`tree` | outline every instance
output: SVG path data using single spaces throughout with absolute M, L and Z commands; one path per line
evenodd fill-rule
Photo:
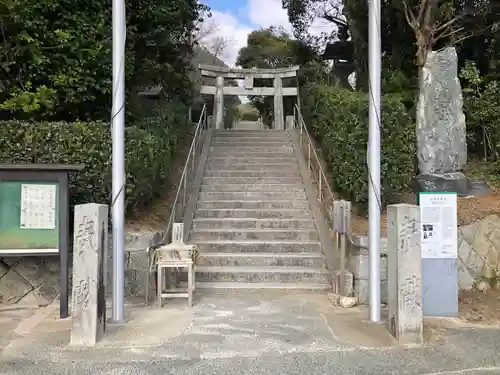
M 292 38 L 283 29 L 272 27 L 267 29 L 262 29 L 254 31 L 247 36 L 247 45 L 240 50 L 237 58 L 236 65 L 246 68 L 273 68 L 288 67 L 296 65 L 304 65 L 316 59 L 317 57 L 313 50 L 303 42 Z M 252 97 L 250 100 L 254 107 L 258 109 L 265 120 L 269 121 L 272 117 L 273 97 Z M 273 86 L 272 80 L 268 80 L 262 79 L 255 82 L 255 86 Z M 286 99 L 284 102 L 285 107 L 290 104 Z M 295 80 L 294 86 L 298 83 Z
M 282 0 L 284 6 L 287 10 L 289 20 L 293 26 L 296 37 L 312 45 L 317 45 L 317 41 L 313 41 L 307 30 L 314 20 L 319 18 L 333 24 L 333 32 L 329 35 L 325 35 L 321 43 L 340 41 L 350 45 L 353 52 L 351 59 L 355 63 L 356 73 L 356 87 L 361 90 L 368 90 L 368 6 L 366 0 Z M 386 58 L 387 69 L 398 71 L 402 70 L 407 74 L 414 51 L 412 32 L 405 19 L 404 14 L 394 6 L 394 0 L 389 0 L 383 3 L 381 17 L 382 25 L 381 29 L 382 49 L 383 54 Z
M 464 1 L 446 0 L 442 1 L 432 0 L 403 0 L 404 11 L 406 19 L 415 34 L 417 50 L 416 55 L 416 65 L 420 68 L 424 66 L 428 53 L 432 51 L 436 45 L 451 45 L 456 44 L 476 33 L 479 30 L 473 26 L 473 22 L 477 21 L 477 16 L 489 14 L 490 10 L 490 1 Z
M 111 82 L 111 4 L 104 0 L 89 0 L 84 2 L 76 0 L 6 0 L 0 4 L 0 118 L 56 119 L 72 121 L 76 119 L 109 119 L 112 87 Z M 167 97 L 186 100 L 190 97 L 189 66 L 191 47 L 190 38 L 203 7 L 195 0 L 141 0 L 127 3 L 127 35 L 125 71 L 126 75 L 127 98 L 141 87 L 161 84 Z
M 220 29 L 220 25 L 214 20 L 209 10 L 205 11 L 197 25 L 194 38 L 196 42 L 217 58 L 220 58 L 224 53 L 230 43 L 229 39 L 220 35 L 219 33 Z
M 240 50 L 237 59 L 236 64 L 245 68 L 270 68 L 287 67 L 295 65 L 302 65 L 316 58 L 314 51 L 301 41 L 297 40 L 291 39 L 290 35 L 281 28 L 269 27 L 271 28 L 256 30 L 249 34 L 247 38 L 247 45 Z

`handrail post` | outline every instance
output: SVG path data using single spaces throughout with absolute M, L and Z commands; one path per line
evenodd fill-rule
M 323 179 L 319 168 L 318 172 L 319 186 L 319 201 L 322 202 L 322 179 Z M 319 160 L 318 163 L 319 165 Z
M 308 169 L 309 173 L 313 172 L 311 170 L 311 143 L 309 138 L 308 143 Z
M 193 148 L 192 163 L 192 170 L 193 172 L 195 168 L 195 164 L 196 150 L 196 141 L 195 143 L 195 147 Z M 195 137 L 197 136 L 195 133 Z
M 187 204 L 186 203 L 186 188 L 187 184 L 186 181 L 186 177 L 187 173 L 184 173 L 183 178 L 183 205 Z

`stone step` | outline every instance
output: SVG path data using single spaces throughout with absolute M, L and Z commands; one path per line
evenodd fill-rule
M 223 228 L 238 229 L 286 229 L 315 229 L 315 225 L 311 218 L 304 218 L 300 219 L 292 218 L 285 219 L 265 218 L 202 218 L 198 217 L 193 220 L 193 229 L 198 230 Z
M 279 254 L 273 253 L 201 253 L 199 257 L 197 266 L 242 266 L 265 267 L 273 266 L 296 267 L 312 267 L 320 269 L 325 267 L 325 262 L 322 253 L 283 253 Z
M 303 180 L 299 177 L 204 177 L 202 183 L 204 185 L 225 185 L 232 184 L 230 185 L 239 184 L 290 184 L 301 185 Z
M 318 241 L 267 241 L 260 240 L 244 241 L 226 241 L 222 240 L 206 241 L 201 240 L 197 241 L 192 241 L 190 238 L 189 243 L 196 243 L 200 252 L 212 253 L 216 252 L 225 253 L 237 253 L 235 252 L 247 253 L 321 253 L 321 243 Z
M 271 161 L 267 161 L 269 162 L 259 164 L 239 163 L 226 164 L 222 165 L 218 164 L 207 164 L 206 169 L 209 170 L 257 170 L 280 171 L 292 171 L 299 170 L 298 163 L 275 163 Z
M 306 192 L 301 184 L 234 184 L 216 185 L 210 184 L 208 185 L 202 185 L 200 192 L 244 192 L 248 193 L 253 192 L 264 192 L 262 193 L 276 192 L 285 194 L 300 193 Z
M 209 158 L 207 161 L 207 166 L 216 166 L 239 165 L 243 164 L 250 165 L 262 165 L 269 164 L 270 160 L 272 164 L 291 165 L 296 166 L 297 164 L 295 157 L 291 156 L 287 156 L 283 157 L 279 157 L 271 159 L 267 158 L 250 158 L 234 157 L 230 158 L 226 157 Z
M 223 145 L 211 146 L 210 149 L 211 152 L 215 151 L 219 152 L 236 153 L 271 153 L 285 153 L 285 154 L 293 152 L 293 146 L 288 144 L 284 145 L 276 146 L 257 145 L 239 146 L 231 144 Z
M 287 200 L 265 201 L 244 201 L 229 200 L 225 201 L 201 201 L 197 203 L 197 210 L 207 210 L 211 209 L 218 210 L 246 210 L 258 212 L 271 211 L 288 210 L 295 211 L 290 213 L 291 215 L 297 211 L 308 211 L 310 207 L 308 202 L 304 200 Z
M 272 170 L 274 171 L 249 169 L 245 170 L 226 170 L 228 169 L 220 170 L 213 169 L 211 170 L 205 170 L 204 177 L 300 177 L 300 169 L 292 170 Z
M 234 138 L 224 139 L 216 138 L 211 140 L 211 146 L 217 146 L 215 147 L 224 146 L 245 146 L 274 147 L 280 147 L 284 146 L 293 147 L 292 141 L 288 139 L 280 139 L 266 138 L 258 139 L 238 138 Z
M 308 207 L 305 209 L 270 209 L 266 210 L 258 209 L 206 209 L 197 209 L 195 213 L 195 218 L 245 218 L 252 219 L 250 218 L 263 219 L 290 219 L 295 218 L 300 219 L 313 217 Z
M 254 267 L 248 266 L 244 267 L 236 266 L 201 266 L 196 268 L 196 280 L 202 282 L 238 282 L 257 283 L 261 282 L 270 283 L 303 283 L 328 284 L 329 280 L 329 275 L 327 270 L 319 268 L 319 269 L 303 267 Z
M 269 163 L 265 164 L 254 165 L 250 164 L 242 164 L 219 166 L 206 166 L 206 172 L 223 170 L 226 171 L 264 171 L 271 172 L 275 171 L 282 172 L 292 172 L 299 171 L 298 164 L 282 164 Z
M 242 290 L 291 290 L 298 291 L 319 292 L 323 293 L 326 291 L 331 290 L 331 286 L 327 284 L 299 283 L 254 283 L 232 282 L 200 282 L 196 281 L 196 289 L 201 290 L 219 290 L 223 291 Z
M 222 192 L 204 191 L 200 191 L 198 199 L 201 201 L 220 201 L 233 200 L 247 201 L 264 200 L 291 200 L 295 199 L 302 200 L 306 200 L 305 192 L 242 192 L 244 191 L 236 192 Z
M 190 240 L 194 242 L 203 241 L 247 241 L 251 240 L 256 241 L 305 241 L 318 240 L 319 238 L 316 229 L 291 230 L 283 229 L 202 229 L 204 230 L 198 229 L 191 231 Z
M 243 129 L 239 130 L 235 129 L 223 129 L 214 131 L 214 135 L 219 136 L 232 136 L 245 135 L 270 136 L 274 135 L 279 136 L 288 136 L 287 132 L 283 130 L 271 129 L 248 130 Z
M 272 160 L 285 157 L 286 158 L 295 158 L 294 153 L 286 152 L 288 153 L 278 152 L 246 152 L 244 153 L 238 152 L 212 151 L 210 157 L 219 159 L 223 158 L 230 159 L 234 158 L 251 159 L 255 159 L 256 156 L 260 156 L 264 155 L 267 160 Z
M 265 156 L 269 160 L 280 157 L 292 157 L 294 154 L 293 150 L 289 148 L 281 150 L 275 151 L 277 150 L 271 151 L 255 150 L 251 151 L 235 148 L 226 148 L 228 149 L 220 148 L 210 149 L 210 156 L 218 158 L 224 157 L 229 158 L 237 157 L 246 158 L 253 158 L 257 156 Z

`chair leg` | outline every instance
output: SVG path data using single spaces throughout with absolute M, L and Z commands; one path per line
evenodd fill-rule
M 157 299 L 158 307 L 161 308 L 162 306 L 162 296 L 161 298 L 162 290 L 162 267 L 160 266 L 158 266 L 157 271 Z
M 196 268 L 193 264 L 192 274 L 192 278 L 193 292 L 196 290 L 196 283 L 195 278 L 196 272 Z
M 146 272 L 145 295 L 145 304 L 146 308 L 148 306 L 149 298 L 149 288 L 150 272 L 148 269 Z
M 192 303 L 193 285 L 193 269 L 192 265 L 189 265 L 188 268 L 188 305 L 190 309 L 192 307 Z

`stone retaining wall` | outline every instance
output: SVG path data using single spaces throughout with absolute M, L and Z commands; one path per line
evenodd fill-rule
M 59 260 L 57 256 L 52 257 L 23 257 L 19 258 L 7 257 L 0 259 L 0 304 L 8 304 L 45 305 L 51 303 L 59 294 Z M 491 215 L 479 221 L 471 224 L 459 227 L 458 234 L 458 257 L 457 262 L 459 286 L 461 290 L 469 290 L 474 287 L 474 283 L 482 277 L 483 271 L 486 265 L 495 275 L 500 275 L 500 217 L 496 215 Z M 147 272 L 147 256 L 144 250 L 149 246 L 154 232 L 126 233 L 125 296 L 143 296 Z M 367 304 L 369 297 L 369 270 L 368 239 L 367 235 L 353 235 L 351 239 L 355 242 L 348 247 L 347 267 L 354 275 L 354 290 L 360 304 Z M 382 302 L 387 303 L 387 241 L 384 237 L 381 241 L 381 290 Z M 112 247 L 110 238 L 108 257 L 108 293 L 111 293 L 112 277 Z M 155 292 L 155 281 L 152 276 L 149 281 L 150 294 Z
M 352 242 L 348 245 L 347 262 L 347 269 L 353 273 L 354 283 L 353 287 L 355 296 L 358 298 L 358 303 L 363 304 L 368 304 L 369 300 L 369 264 L 368 241 L 368 236 L 362 235 L 355 235 L 351 236 Z M 381 269 L 381 298 L 383 303 L 387 303 L 387 287 L 388 283 L 387 278 L 388 273 L 387 266 L 387 240 L 382 237 L 380 247 L 381 257 L 380 261 Z
M 477 222 L 459 227 L 458 234 L 458 254 L 457 265 L 459 286 L 460 290 L 470 290 L 474 288 L 476 282 L 483 279 L 483 271 L 486 265 L 495 278 L 500 277 L 500 217 L 496 215 L 490 215 Z M 369 272 L 368 239 L 367 235 L 352 235 L 352 242 L 348 248 L 347 267 L 353 273 L 355 294 L 361 304 L 367 304 L 369 299 L 369 290 L 368 286 Z M 387 238 L 381 238 L 381 294 L 383 303 L 387 303 Z
M 48 257 L 10 257 L 0 258 L 0 304 L 46 305 L 51 303 L 59 294 L 59 258 L 57 255 Z M 147 253 L 144 251 L 149 245 L 154 232 L 129 233 L 125 235 L 126 252 L 125 259 L 125 296 L 144 296 L 148 262 Z M 112 284 L 112 241 L 110 236 L 109 241 L 107 269 L 108 287 L 108 295 L 111 296 Z M 155 279 L 150 277 L 150 295 L 155 293 Z M 70 288 L 72 274 L 70 265 Z
M 494 278 L 500 277 L 500 217 L 496 215 L 490 215 L 477 222 L 467 225 L 459 227 L 458 234 L 458 257 L 457 261 L 459 285 L 461 289 L 466 290 L 473 289 L 474 283 L 482 279 L 483 273 L 487 267 Z

